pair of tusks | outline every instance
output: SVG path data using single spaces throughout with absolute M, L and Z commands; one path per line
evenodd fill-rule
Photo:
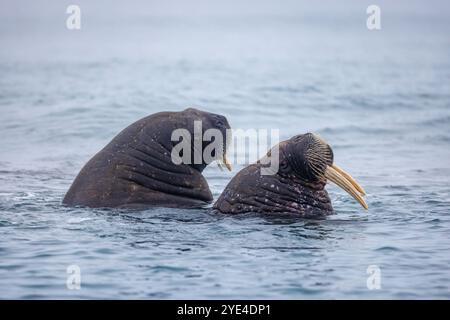
M 357 183 L 355 179 L 351 177 L 352 176 L 337 166 L 333 164 L 333 165 L 327 167 L 325 171 L 325 177 L 340 187 L 353 197 L 356 200 L 367 210 L 368 206 L 363 197 L 365 193 L 364 189 Z
M 222 165 L 223 165 L 230 171 L 232 171 L 232 166 L 228 159 L 227 158 L 226 154 L 224 152 L 222 159 L 218 158 L 217 161 L 218 166 L 222 171 Z

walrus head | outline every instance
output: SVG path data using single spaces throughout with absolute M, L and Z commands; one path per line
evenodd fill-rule
M 182 129 L 187 131 L 188 137 L 181 133 L 181 137 L 190 143 L 191 147 L 191 155 L 186 164 L 201 172 L 204 168 L 212 162 L 216 161 L 220 167 L 225 166 L 230 172 L 232 169 L 231 165 L 227 158 L 226 150 L 231 140 L 230 133 L 230 126 L 226 118 L 219 114 L 210 113 L 193 108 L 188 108 L 179 113 L 179 118 L 182 119 L 178 127 L 170 128 L 172 131 L 176 129 Z M 172 139 L 174 147 L 178 142 Z M 216 142 L 217 148 L 211 146 Z M 215 140 L 220 138 L 220 142 Z M 205 151 L 211 152 L 206 154 Z M 204 150 L 210 146 L 208 150 Z M 205 155 L 210 156 L 205 158 Z
M 255 164 L 249 166 L 240 171 L 232 180 L 214 205 L 215 209 L 225 213 L 258 212 L 283 212 L 300 214 L 304 216 L 316 216 L 332 214 L 333 210 L 330 199 L 327 192 L 324 188 L 328 181 L 335 183 L 353 197 L 367 210 L 367 205 L 362 197 L 365 193 L 362 187 L 347 173 L 333 163 L 333 152 L 330 146 L 316 134 L 306 133 L 281 142 L 269 151 L 266 156 Z M 276 153 L 278 157 L 278 169 L 269 174 L 262 175 L 260 170 L 273 160 Z

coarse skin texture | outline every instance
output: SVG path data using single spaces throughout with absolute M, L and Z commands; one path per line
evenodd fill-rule
M 312 133 L 296 136 L 279 144 L 279 168 L 274 175 L 261 175 L 261 169 L 268 163 L 266 158 L 272 156 L 273 148 L 264 159 L 241 170 L 230 182 L 214 205 L 214 209 L 222 213 L 233 214 L 252 212 L 274 214 L 282 213 L 295 214 L 304 217 L 323 217 L 334 213 L 327 191 L 324 188 L 327 180 L 323 178 L 323 172 L 327 165 L 333 164 L 333 154 L 331 148 L 322 140 Z
M 172 132 L 176 129 L 186 128 L 192 135 L 192 159 L 194 155 L 194 121 L 202 121 L 202 130 L 203 134 L 207 129 L 219 129 L 225 138 L 230 127 L 226 118 L 220 115 L 201 111 L 194 108 L 190 108 L 180 112 L 162 112 L 154 114 L 137 121 L 126 128 L 121 132 L 107 145 L 91 159 L 83 167 L 65 196 L 63 203 L 68 206 L 77 206 L 115 208 L 145 208 L 154 206 L 184 208 L 197 207 L 210 203 L 213 199 L 211 192 L 202 172 L 208 164 L 204 162 L 200 164 L 183 164 L 173 164 L 171 157 L 172 147 L 179 141 L 171 141 Z M 206 147 L 208 143 L 202 142 L 202 148 Z

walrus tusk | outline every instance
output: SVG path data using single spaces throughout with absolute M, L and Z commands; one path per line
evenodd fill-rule
M 226 154 L 224 154 L 223 157 L 222 162 L 223 160 L 223 163 L 229 171 L 232 171 L 232 166 L 230 162 L 228 160 L 226 156 Z
M 362 187 L 362 186 L 358 184 L 356 180 L 349 174 L 339 167 L 337 165 L 333 164 L 331 167 L 333 168 L 339 173 L 343 176 L 359 191 L 363 196 L 366 195 L 365 191 Z
M 223 165 L 230 171 L 232 171 L 232 167 L 227 158 L 224 154 L 222 159 L 217 159 L 216 161 L 218 166 L 221 171 L 223 170 L 222 165 Z
M 361 186 L 347 173 L 338 167 L 334 165 L 327 167 L 325 171 L 325 177 L 343 189 L 362 205 L 367 211 L 368 205 L 362 197 L 365 193 Z

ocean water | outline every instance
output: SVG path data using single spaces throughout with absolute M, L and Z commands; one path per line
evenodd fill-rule
M 82 11 L 81 30 L 68 30 L 65 26 L 67 1 L 10 1 L 0 0 L 0 298 L 40 299 L 63 298 L 137 299 L 217 298 L 330 299 L 450 299 L 450 6 L 444 1 L 376 1 L 381 9 L 381 30 L 369 31 L 366 26 L 366 7 L 372 3 L 364 1 L 315 2 L 237 1 L 129 1 L 118 6 L 105 1 L 76 1 Z M 334 186 L 327 187 L 337 214 L 323 220 L 303 220 L 295 217 L 254 215 L 230 216 L 212 213 L 208 208 L 195 210 L 153 209 L 138 211 L 67 208 L 61 205 L 62 198 L 83 164 L 126 126 L 144 116 L 163 110 L 181 110 L 191 105 L 225 115 L 233 128 L 279 128 L 282 140 L 307 131 L 317 132 L 333 146 L 335 162 L 352 174 L 366 188 L 369 210 L 364 212 L 354 200 Z M 240 166 L 230 174 L 211 166 L 204 172 L 216 199 Z M 81 288 L 73 291 L 67 287 L 68 267 L 74 265 L 81 269 Z M 378 276 L 380 286 L 370 286 L 371 280 Z M 367 269 L 380 271 L 371 276 Z

